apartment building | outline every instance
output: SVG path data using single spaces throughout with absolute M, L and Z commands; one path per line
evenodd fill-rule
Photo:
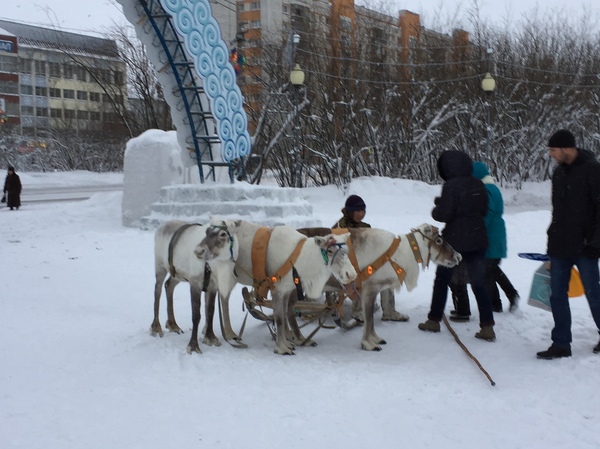
M 120 114 L 124 109 L 127 94 L 125 64 L 119 60 L 117 45 L 111 40 L 7 21 L 0 19 L 0 106 L 4 105 L 4 122 L 1 126 L 15 128 L 20 134 L 44 137 L 53 131 L 70 132 L 84 135 L 101 132 L 121 132 Z
M 327 44 L 317 50 L 327 54 L 331 59 L 329 70 L 332 77 L 351 77 L 356 66 L 355 58 L 359 50 L 358 46 L 367 44 L 369 48 L 361 48 L 360 53 L 385 64 L 404 63 L 416 63 L 426 58 L 442 61 L 465 58 L 468 53 L 469 34 L 462 30 L 454 30 L 452 36 L 440 34 L 422 27 L 419 15 L 406 10 L 400 11 L 396 17 L 355 4 L 355 0 L 237 0 L 237 11 L 238 41 L 234 45 L 239 53 L 244 55 L 246 65 L 240 73 L 238 81 L 247 102 L 255 111 L 260 109 L 264 84 L 269 77 L 264 64 L 262 48 L 267 39 L 272 42 L 278 39 L 283 43 L 287 36 L 296 33 L 301 37 L 295 59 L 304 67 L 310 67 L 310 56 L 301 50 L 309 49 L 311 40 L 319 39 Z M 408 66 L 399 72 L 402 80 L 414 79 L 416 73 Z M 436 54 L 417 51 L 420 46 L 438 47 Z M 213 9 L 219 9 L 219 3 L 213 3 Z

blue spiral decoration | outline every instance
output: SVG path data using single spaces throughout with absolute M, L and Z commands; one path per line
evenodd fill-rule
M 220 28 L 217 21 L 212 15 L 212 10 L 208 0 L 160 0 L 163 9 L 172 15 L 175 28 L 182 38 L 185 48 L 195 65 L 196 71 L 203 81 L 206 94 L 209 100 L 217 125 L 217 132 L 222 143 L 221 148 L 222 160 L 228 162 L 250 154 L 251 146 L 250 136 L 247 130 L 247 116 L 243 106 L 243 100 L 241 92 L 235 81 L 235 71 L 228 58 L 229 51 L 221 36 Z

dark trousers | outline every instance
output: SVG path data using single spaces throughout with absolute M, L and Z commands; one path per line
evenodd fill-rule
M 479 311 L 480 321 L 480 326 L 485 326 L 494 325 L 494 321 L 490 296 L 487 288 L 485 279 L 486 265 L 485 250 L 480 251 L 464 252 L 461 253 L 463 259 L 462 263 L 466 264 L 471 287 L 475 295 Z M 453 268 L 449 268 L 438 265 L 433 287 L 432 300 L 430 311 L 428 315 L 428 319 L 439 322 L 442 318 L 447 300 L 448 288 L 452 278 Z
M 551 287 L 550 301 L 555 325 L 551 334 L 551 339 L 556 346 L 563 348 L 569 348 L 572 340 L 571 327 L 571 314 L 568 296 L 568 292 L 571 270 L 574 264 L 578 268 L 593 318 L 598 329 L 600 329 L 600 278 L 598 262 L 598 258 L 563 258 L 551 257 L 550 277 Z
M 499 285 L 506 295 L 512 305 L 515 298 L 518 293 L 506 275 L 499 266 L 501 259 L 486 259 L 486 283 L 491 299 L 492 305 L 494 309 L 502 309 L 502 303 L 500 297 L 499 291 L 497 286 Z

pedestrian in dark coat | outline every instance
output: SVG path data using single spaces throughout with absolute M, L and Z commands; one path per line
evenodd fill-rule
M 548 231 L 547 253 L 550 257 L 551 296 L 550 300 L 554 322 L 554 327 L 551 333 L 552 344 L 548 350 L 537 353 L 537 357 L 543 359 L 553 359 L 571 356 L 571 315 L 568 297 L 568 288 L 572 266 L 577 266 L 594 321 L 600 333 L 600 276 L 598 264 L 600 253 L 600 164 L 593 153 L 576 147 L 575 138 L 571 132 L 563 129 L 558 131 L 551 136 L 548 143 L 550 155 L 558 164 L 552 175 L 552 218 Z M 600 342 L 592 351 L 600 354 Z
M 485 217 L 485 221 L 488 244 L 486 252 L 486 282 L 491 299 L 493 312 L 498 313 L 503 311 L 498 285 L 502 288 L 509 300 L 510 306 L 509 310 L 513 312 L 518 306 L 519 296 L 517 291 L 500 267 L 501 260 L 507 256 L 507 236 L 505 223 L 503 218 L 504 206 L 502 194 L 492 178 L 486 165 L 480 161 L 475 161 L 473 165 L 472 175 L 484 183 L 488 196 L 488 211 Z M 470 309 L 467 287 L 468 276 L 463 276 L 462 282 L 455 282 L 457 270 L 455 270 L 451 287 L 456 310 L 451 312 L 451 321 L 469 321 Z
M 490 297 L 485 282 L 485 252 L 488 244 L 484 219 L 488 209 L 488 196 L 483 182 L 472 176 L 472 160 L 465 152 L 452 150 L 443 152 L 437 163 L 439 174 L 444 181 L 441 196 L 435 199 L 435 207 L 432 212 L 432 217 L 437 221 L 447 223 L 442 233 L 445 240 L 456 250 L 461 253 L 463 260 L 466 265 L 470 282 L 478 304 L 481 330 L 475 334 L 476 338 L 491 341 L 495 341 L 494 322 Z M 430 310 L 427 321 L 418 325 L 419 329 L 432 332 L 439 332 L 448 294 L 448 289 L 454 269 L 438 265 L 434 283 Z
M 20 178 L 15 172 L 14 167 L 9 166 L 7 175 L 5 181 L 4 188 L 4 192 L 6 196 L 7 200 L 7 206 L 13 211 L 16 207 L 17 211 L 21 205 L 20 196 L 22 188 Z

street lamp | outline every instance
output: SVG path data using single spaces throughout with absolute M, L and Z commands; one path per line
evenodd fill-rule
M 496 81 L 492 76 L 490 72 L 487 72 L 481 82 L 481 86 L 486 96 L 487 119 L 486 128 L 486 139 L 487 153 L 487 157 L 491 157 L 490 146 L 491 119 L 490 111 L 491 107 L 489 97 L 492 94 L 496 87 Z
M 302 168 L 301 153 L 299 147 L 299 91 L 304 82 L 305 76 L 299 64 L 296 63 L 293 69 L 290 73 L 290 81 L 294 88 L 294 108 L 295 106 L 294 129 L 293 135 L 294 141 L 294 187 L 301 187 L 301 172 Z M 295 38 L 297 35 L 294 35 L 294 40 Z

